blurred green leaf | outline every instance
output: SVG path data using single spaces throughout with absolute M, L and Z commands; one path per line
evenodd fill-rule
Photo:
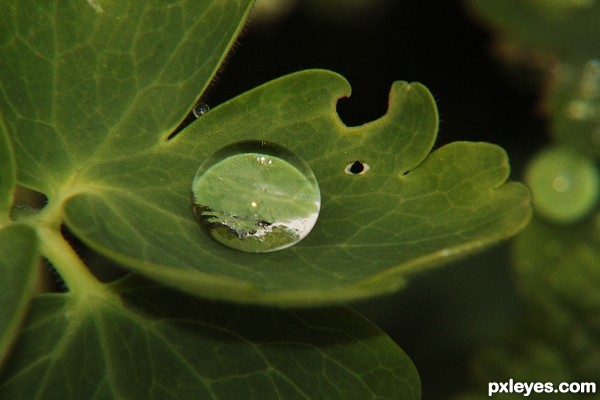
M 0 228 L 0 367 L 3 364 L 18 333 L 20 327 L 25 318 L 28 307 L 33 294 L 33 288 L 35 281 L 39 256 L 38 241 L 35 231 L 27 225 L 14 224 Z
M 593 0 L 574 1 L 556 0 L 467 0 L 474 12 L 484 21 L 490 23 L 499 33 L 502 41 L 516 44 L 530 51 L 534 49 L 549 53 L 557 57 L 563 62 L 578 64 L 584 63 L 597 56 L 600 45 L 600 2 Z
M 600 214 L 597 210 L 594 215 L 576 224 L 568 225 L 557 225 L 535 218 L 515 240 L 513 250 L 516 279 L 527 309 L 519 328 L 514 332 L 512 340 L 503 347 L 483 350 L 475 359 L 474 372 L 480 386 L 470 397 L 460 397 L 460 399 L 483 399 L 487 382 L 507 381 L 511 378 L 524 382 L 551 382 L 557 385 L 562 382 L 596 382 L 600 365 L 600 273 Z M 598 395 L 578 393 L 576 397 L 584 399 L 595 399 Z M 541 394 L 530 398 L 548 398 L 548 394 Z
M 389 399 L 420 400 L 420 385 L 418 375 L 411 361 L 392 341 L 374 326 L 348 308 L 303 311 L 251 308 L 243 308 L 193 299 L 154 283 L 129 278 L 116 284 L 109 294 L 77 298 L 64 294 L 42 295 L 36 301 L 14 356 L 7 366 L 0 389 L 1 398 L 86 399 L 142 398 L 179 399 Z
M 535 218 L 532 222 L 516 239 L 514 245 L 514 262 L 517 269 L 519 282 L 527 296 L 538 295 L 542 297 L 547 296 L 555 298 L 592 316 L 597 314 L 600 310 L 600 233 L 600 211 L 598 207 L 594 213 L 579 223 L 566 226 L 558 226 Z
M 522 382 L 553 382 L 556 389 L 561 382 L 595 382 L 600 365 L 600 272 L 600 217 L 598 200 L 600 180 L 596 160 L 600 154 L 600 68 L 597 57 L 600 46 L 600 2 L 592 0 L 574 1 L 549 0 L 507 1 L 469 0 L 470 4 L 478 15 L 495 29 L 500 42 L 517 49 L 517 59 L 546 69 L 546 82 L 541 108 L 549 118 L 551 133 L 556 140 L 552 146 L 539 152 L 531 161 L 526 172 L 526 181 L 532 190 L 535 218 L 515 239 L 513 246 L 513 261 L 516 281 L 526 310 L 510 342 L 501 347 L 483 350 L 475 359 L 474 368 L 479 387 L 460 399 L 487 399 L 487 382 L 506 382 L 510 379 Z M 597 394 L 577 393 L 579 399 L 597 399 Z M 549 398 L 549 393 L 533 394 L 528 398 Z M 505 394 L 506 399 L 522 398 L 523 394 Z
M 551 132 L 558 141 L 575 149 L 579 152 L 595 158 L 600 158 L 600 59 L 595 59 L 580 65 L 562 64 L 555 68 L 555 73 L 551 75 L 551 80 L 547 92 L 546 107 L 551 119 Z

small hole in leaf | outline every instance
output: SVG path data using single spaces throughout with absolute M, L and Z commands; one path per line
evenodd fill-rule
M 350 166 L 349 171 L 354 174 L 358 174 L 364 171 L 364 166 L 360 161 L 356 161 Z
M 355 175 L 361 175 L 368 171 L 370 168 L 367 164 L 362 162 L 358 160 L 357 160 L 352 163 L 348 164 L 344 170 L 346 174 Z

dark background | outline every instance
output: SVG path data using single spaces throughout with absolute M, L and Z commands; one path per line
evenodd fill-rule
M 265 23 L 258 18 L 251 21 L 203 100 L 212 107 L 251 88 L 291 72 L 309 68 L 325 68 L 338 72 L 347 78 L 353 89 L 352 98 L 339 101 L 338 111 L 347 125 L 357 125 L 376 119 L 386 112 L 388 91 L 394 80 L 419 81 L 428 87 L 437 101 L 440 117 L 440 129 L 436 147 L 455 140 L 484 141 L 499 144 L 508 151 L 513 169 L 512 179 L 519 179 L 523 165 L 529 156 L 546 141 L 544 122 L 537 112 L 537 100 L 541 78 L 518 69 L 509 69 L 493 49 L 493 37 L 490 30 L 474 18 L 461 1 L 394 0 L 377 2 L 381 7 L 350 15 L 343 11 L 326 13 L 319 12 L 306 1 L 275 22 Z M 354 305 L 393 338 L 412 358 L 422 378 L 423 399 L 446 399 L 470 386 L 469 364 L 478 350 L 499 343 L 506 338 L 519 313 L 518 293 L 511 279 L 508 244 L 503 244 L 458 263 L 422 273 L 413 279 L 407 289 L 390 297 Z
M 441 121 L 437 146 L 456 140 L 487 141 L 499 144 L 520 157 L 526 157 L 545 140 L 544 127 L 536 114 L 538 82 L 510 72 L 494 53 L 491 31 L 474 18 L 462 1 L 454 0 L 437 1 L 425 0 L 371 0 L 380 5 L 379 9 L 368 9 L 356 16 L 340 17 L 341 11 L 334 15 L 320 13 L 305 4 L 319 2 L 304 0 L 291 13 L 268 25 L 257 18 L 252 18 L 203 100 L 213 106 L 227 100 L 244 91 L 291 72 L 312 68 L 330 69 L 346 77 L 354 89 L 351 98 L 340 100 L 338 111 L 347 125 L 358 125 L 372 120 L 386 113 L 388 91 L 395 80 L 417 81 L 425 84 L 437 100 Z

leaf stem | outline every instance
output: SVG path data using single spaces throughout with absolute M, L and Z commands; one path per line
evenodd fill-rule
M 75 295 L 83 294 L 97 293 L 106 289 L 88 269 L 72 247 L 64 238 L 60 232 L 59 228 L 47 227 L 40 227 L 39 231 L 41 239 L 41 250 L 43 255 L 49 260 L 59 273 L 65 282 L 71 293 Z

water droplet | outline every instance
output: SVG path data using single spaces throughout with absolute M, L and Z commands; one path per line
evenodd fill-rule
M 355 161 L 347 165 L 344 170 L 345 173 L 351 175 L 362 175 L 367 172 L 370 168 L 369 165 L 358 160 Z
M 210 111 L 210 108 L 206 103 L 202 102 L 198 102 L 194 107 L 192 111 L 195 117 L 199 118 Z
M 281 146 L 266 141 L 247 141 L 228 146 L 218 151 L 203 162 L 196 173 L 192 185 L 193 212 L 198 223 L 207 234 L 220 243 L 231 248 L 247 252 L 266 252 L 284 249 L 297 243 L 308 235 L 317 221 L 321 203 L 318 183 L 311 169 L 302 158 Z
M 525 179 L 532 192 L 534 209 L 539 215 L 558 223 L 573 223 L 585 218 L 596 206 L 600 197 L 600 173 L 593 160 L 565 147 L 557 147 L 545 150 L 538 154 L 528 166 Z

